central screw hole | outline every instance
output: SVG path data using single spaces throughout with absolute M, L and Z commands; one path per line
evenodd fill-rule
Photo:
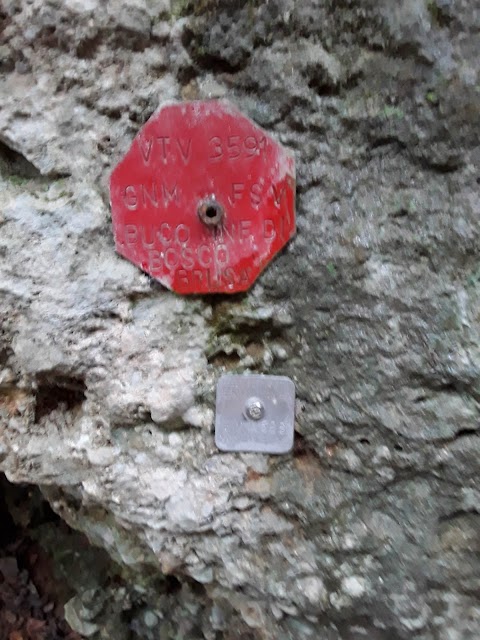
M 198 214 L 201 221 L 208 226 L 214 227 L 219 225 L 222 221 L 224 214 L 224 210 L 222 206 L 217 201 L 213 199 L 203 201 L 198 208 Z

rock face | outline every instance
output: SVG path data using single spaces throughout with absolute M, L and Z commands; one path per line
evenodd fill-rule
M 0 466 L 10 481 L 36 483 L 61 517 L 107 551 L 123 568 L 140 602 L 137 617 L 125 619 L 125 637 L 209 639 L 477 640 L 480 623 L 480 457 L 480 262 L 479 166 L 480 162 L 479 0 L 272 0 L 265 2 L 162 0 L 4 0 L 1 7 L 0 139 L 1 143 L 0 242 Z M 296 153 L 298 182 L 298 235 L 245 296 L 183 299 L 165 290 L 114 253 L 107 188 L 109 174 L 143 123 L 163 100 L 227 97 Z M 215 449 L 212 432 L 215 381 L 225 371 L 286 374 L 296 382 L 298 402 L 296 444 L 292 455 L 222 454 Z M 108 637 L 96 621 L 100 601 L 90 587 L 83 601 L 69 606 L 70 622 L 93 638 Z M 114 583 L 101 597 L 115 599 Z

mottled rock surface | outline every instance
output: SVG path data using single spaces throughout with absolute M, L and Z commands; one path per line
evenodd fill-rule
M 480 6 L 478 0 L 271 0 L 267 2 L 223 0 L 4 0 L 0 5 L 0 259 L 0 467 L 11 481 L 38 484 L 56 512 L 108 552 L 124 570 L 140 602 L 138 615 L 125 617 L 125 637 L 185 639 L 477 640 L 480 626 L 480 376 L 480 126 Z M 179 299 L 115 254 L 108 205 L 108 175 L 142 124 L 162 101 L 225 96 L 296 153 L 298 180 L 298 235 L 245 296 Z M 214 447 L 212 431 L 215 381 L 223 371 L 286 374 L 295 380 L 298 397 L 296 446 L 291 456 L 220 454 Z M 70 603 L 70 623 L 98 638 L 109 637 L 99 611 L 103 602 L 90 587 Z M 101 590 L 104 601 L 116 599 L 115 583 Z

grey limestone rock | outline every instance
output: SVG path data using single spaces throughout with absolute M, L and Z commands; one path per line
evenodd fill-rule
M 480 207 L 479 190 L 480 140 L 480 6 L 477 0 L 385 0 L 155 1 L 4 0 L 0 7 L 0 257 L 0 467 L 11 481 L 38 484 L 56 512 L 124 567 L 143 600 L 130 631 L 142 638 L 389 640 L 477 640 L 480 623 L 479 487 L 480 457 Z M 138 130 L 162 101 L 225 96 L 296 153 L 298 180 L 298 235 L 245 296 L 183 299 L 167 291 L 115 254 L 108 205 L 108 176 Z M 297 387 L 296 443 L 292 454 L 280 457 L 217 452 L 212 435 L 215 382 L 224 371 L 290 375 Z M 70 619 L 91 638 L 108 637 L 80 594 L 69 606 Z M 116 599 L 114 588 L 101 597 Z

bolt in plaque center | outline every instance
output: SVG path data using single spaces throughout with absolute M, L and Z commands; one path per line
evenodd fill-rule
M 198 208 L 198 215 L 201 221 L 206 225 L 210 227 L 215 227 L 220 225 L 223 219 L 224 215 L 224 209 L 214 198 L 208 199 L 201 202 Z

